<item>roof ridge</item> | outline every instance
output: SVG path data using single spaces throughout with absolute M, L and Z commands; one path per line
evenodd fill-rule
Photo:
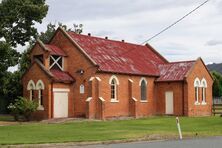
M 88 37 L 99 39 L 106 41 L 119 42 L 119 43 L 128 44 L 139 46 L 145 47 L 144 46 L 146 45 L 141 45 L 136 43 L 128 42 L 127 43 L 124 39 L 124 42 L 119 40 L 109 39 L 101 38 L 103 37 L 93 36 L 91 34 L 91 36 L 84 34 L 78 34 L 73 31 L 67 31 L 67 33 L 72 33 L 76 35 Z
M 189 63 L 194 62 L 196 62 L 196 60 L 189 60 L 185 61 L 178 61 L 172 62 L 161 64 L 158 65 L 167 65 L 180 63 L 191 62 Z
M 197 60 L 186 60 L 188 61 L 185 60 L 183 61 L 179 61 L 169 62 L 169 64 L 172 63 L 178 63 L 191 62 L 195 62 Z

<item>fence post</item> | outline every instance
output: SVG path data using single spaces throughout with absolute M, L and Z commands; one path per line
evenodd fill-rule
M 178 116 L 177 118 L 176 116 L 176 122 L 179 134 L 180 141 L 181 139 L 182 141 L 182 134 L 180 125 L 179 120 Z

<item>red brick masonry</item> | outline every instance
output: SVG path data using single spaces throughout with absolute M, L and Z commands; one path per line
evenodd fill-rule
M 40 119 L 54 118 L 55 109 L 54 106 L 54 97 L 53 89 L 64 89 L 68 90 L 68 106 L 63 110 L 68 110 L 68 117 L 83 117 L 93 119 L 101 119 L 126 116 L 139 117 L 154 115 L 162 115 L 166 114 L 166 92 L 172 92 L 173 96 L 172 115 L 189 116 L 207 116 L 211 115 L 212 97 L 212 86 L 213 80 L 201 58 L 194 61 L 169 62 L 154 49 L 149 45 L 139 45 L 84 35 L 75 34 L 74 32 L 65 32 L 62 28 L 58 28 L 49 44 L 46 45 L 38 40 L 32 50 L 30 57 L 32 61 L 32 65 L 23 76 L 22 81 L 24 88 L 23 93 L 26 98 L 30 99 L 30 90 L 27 88 L 31 80 L 36 84 L 40 80 L 44 83 L 43 98 L 43 106 L 34 114 L 33 118 Z M 63 60 L 61 65 L 63 69 L 54 69 L 50 67 L 50 57 L 54 55 L 61 57 Z M 146 100 L 141 100 L 141 81 L 146 82 Z M 115 93 L 116 100 L 111 99 L 111 81 L 115 79 L 116 89 Z M 195 98 L 195 83 L 197 79 L 200 83 L 198 89 L 198 102 Z M 39 92 L 36 85 L 34 92 L 34 97 L 38 102 Z M 43 57 L 43 63 L 34 57 L 41 54 Z M 80 87 L 84 88 L 84 92 L 80 93 Z M 204 86 L 206 90 L 204 94 L 202 89 Z

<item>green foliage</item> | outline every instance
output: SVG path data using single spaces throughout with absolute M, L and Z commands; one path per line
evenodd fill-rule
M 75 28 L 74 32 L 78 34 L 81 34 L 83 31 L 83 24 L 73 24 L 74 28 Z
M 219 73 L 215 71 L 214 71 L 210 73 L 212 74 L 210 75 L 212 75 L 214 80 L 213 87 L 213 96 L 216 97 L 221 97 L 222 95 L 222 75 Z
M 21 82 L 21 77 L 20 72 L 17 71 L 13 73 L 9 72 L 6 71 L 4 77 L 1 78 L 0 93 L 0 113 L 7 113 L 7 107 L 10 102 L 14 102 L 13 98 L 17 98 L 17 96 L 21 96 L 22 94 L 22 86 L 20 80 Z
M 12 103 L 10 103 L 9 107 L 8 105 L 8 109 L 12 112 L 11 113 L 14 117 L 16 121 L 19 119 L 19 116 L 23 116 L 27 122 L 28 120 L 29 122 L 32 113 L 37 110 L 38 104 L 37 102 L 33 101 L 30 100 L 22 97 L 18 97 L 20 98 L 16 99 L 14 104 Z
M 41 23 L 43 18 L 46 16 L 48 10 L 48 6 L 45 4 L 45 0 L 3 0 L 0 4 L 0 38 L 4 37 L 6 41 L 6 42 L 15 47 L 18 44 L 25 45 L 25 42 L 29 41 L 31 37 L 35 37 L 37 32 L 36 28 L 34 26 L 36 22 Z
M 58 27 L 62 27 L 64 30 L 68 31 L 72 31 L 72 29 L 67 27 L 67 26 L 62 24 L 62 23 L 59 22 L 58 25 L 50 23 L 47 25 L 47 30 L 44 32 L 40 32 L 42 33 L 38 34 L 38 38 L 44 43 L 46 44 L 49 43 L 50 40 L 53 36 L 55 32 Z
M 48 6 L 45 4 L 45 0 L 2 0 L 0 3 L 0 85 L 0 113 L 5 113 L 7 104 L 14 101 L 10 98 L 15 98 L 22 93 L 20 81 L 21 77 L 21 73 L 19 72 L 11 73 L 7 71 L 9 67 L 17 65 L 20 57 L 20 54 L 14 49 L 18 44 L 23 45 L 28 41 L 36 37 L 37 31 L 35 27 L 34 28 L 35 23 L 41 23 L 42 19 L 46 16 L 48 10 Z
M 8 67 L 16 65 L 18 63 L 19 57 L 20 54 L 15 50 L 11 48 L 9 44 L 3 41 L 0 41 L 0 54 L 1 52 L 0 57 L 0 77 L 3 77 L 5 73 L 3 72 L 7 71 Z

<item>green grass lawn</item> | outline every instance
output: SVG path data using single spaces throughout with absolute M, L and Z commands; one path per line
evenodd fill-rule
M 150 118 L 131 120 L 102 121 L 87 121 L 77 122 L 75 121 L 67 123 L 59 124 L 34 123 L 18 125 L 8 126 L 0 126 L 0 144 L 16 144 L 39 143 L 55 143 L 68 142 L 91 141 L 96 141 L 119 140 L 124 140 L 136 138 L 141 138 L 149 135 L 154 134 L 165 136 L 173 136 L 178 135 L 175 121 L 175 117 L 150 117 Z M 197 132 L 199 136 L 213 136 L 222 135 L 222 117 L 201 117 L 195 118 L 181 117 L 180 119 L 182 131 L 184 135 L 189 136 L 195 136 Z

